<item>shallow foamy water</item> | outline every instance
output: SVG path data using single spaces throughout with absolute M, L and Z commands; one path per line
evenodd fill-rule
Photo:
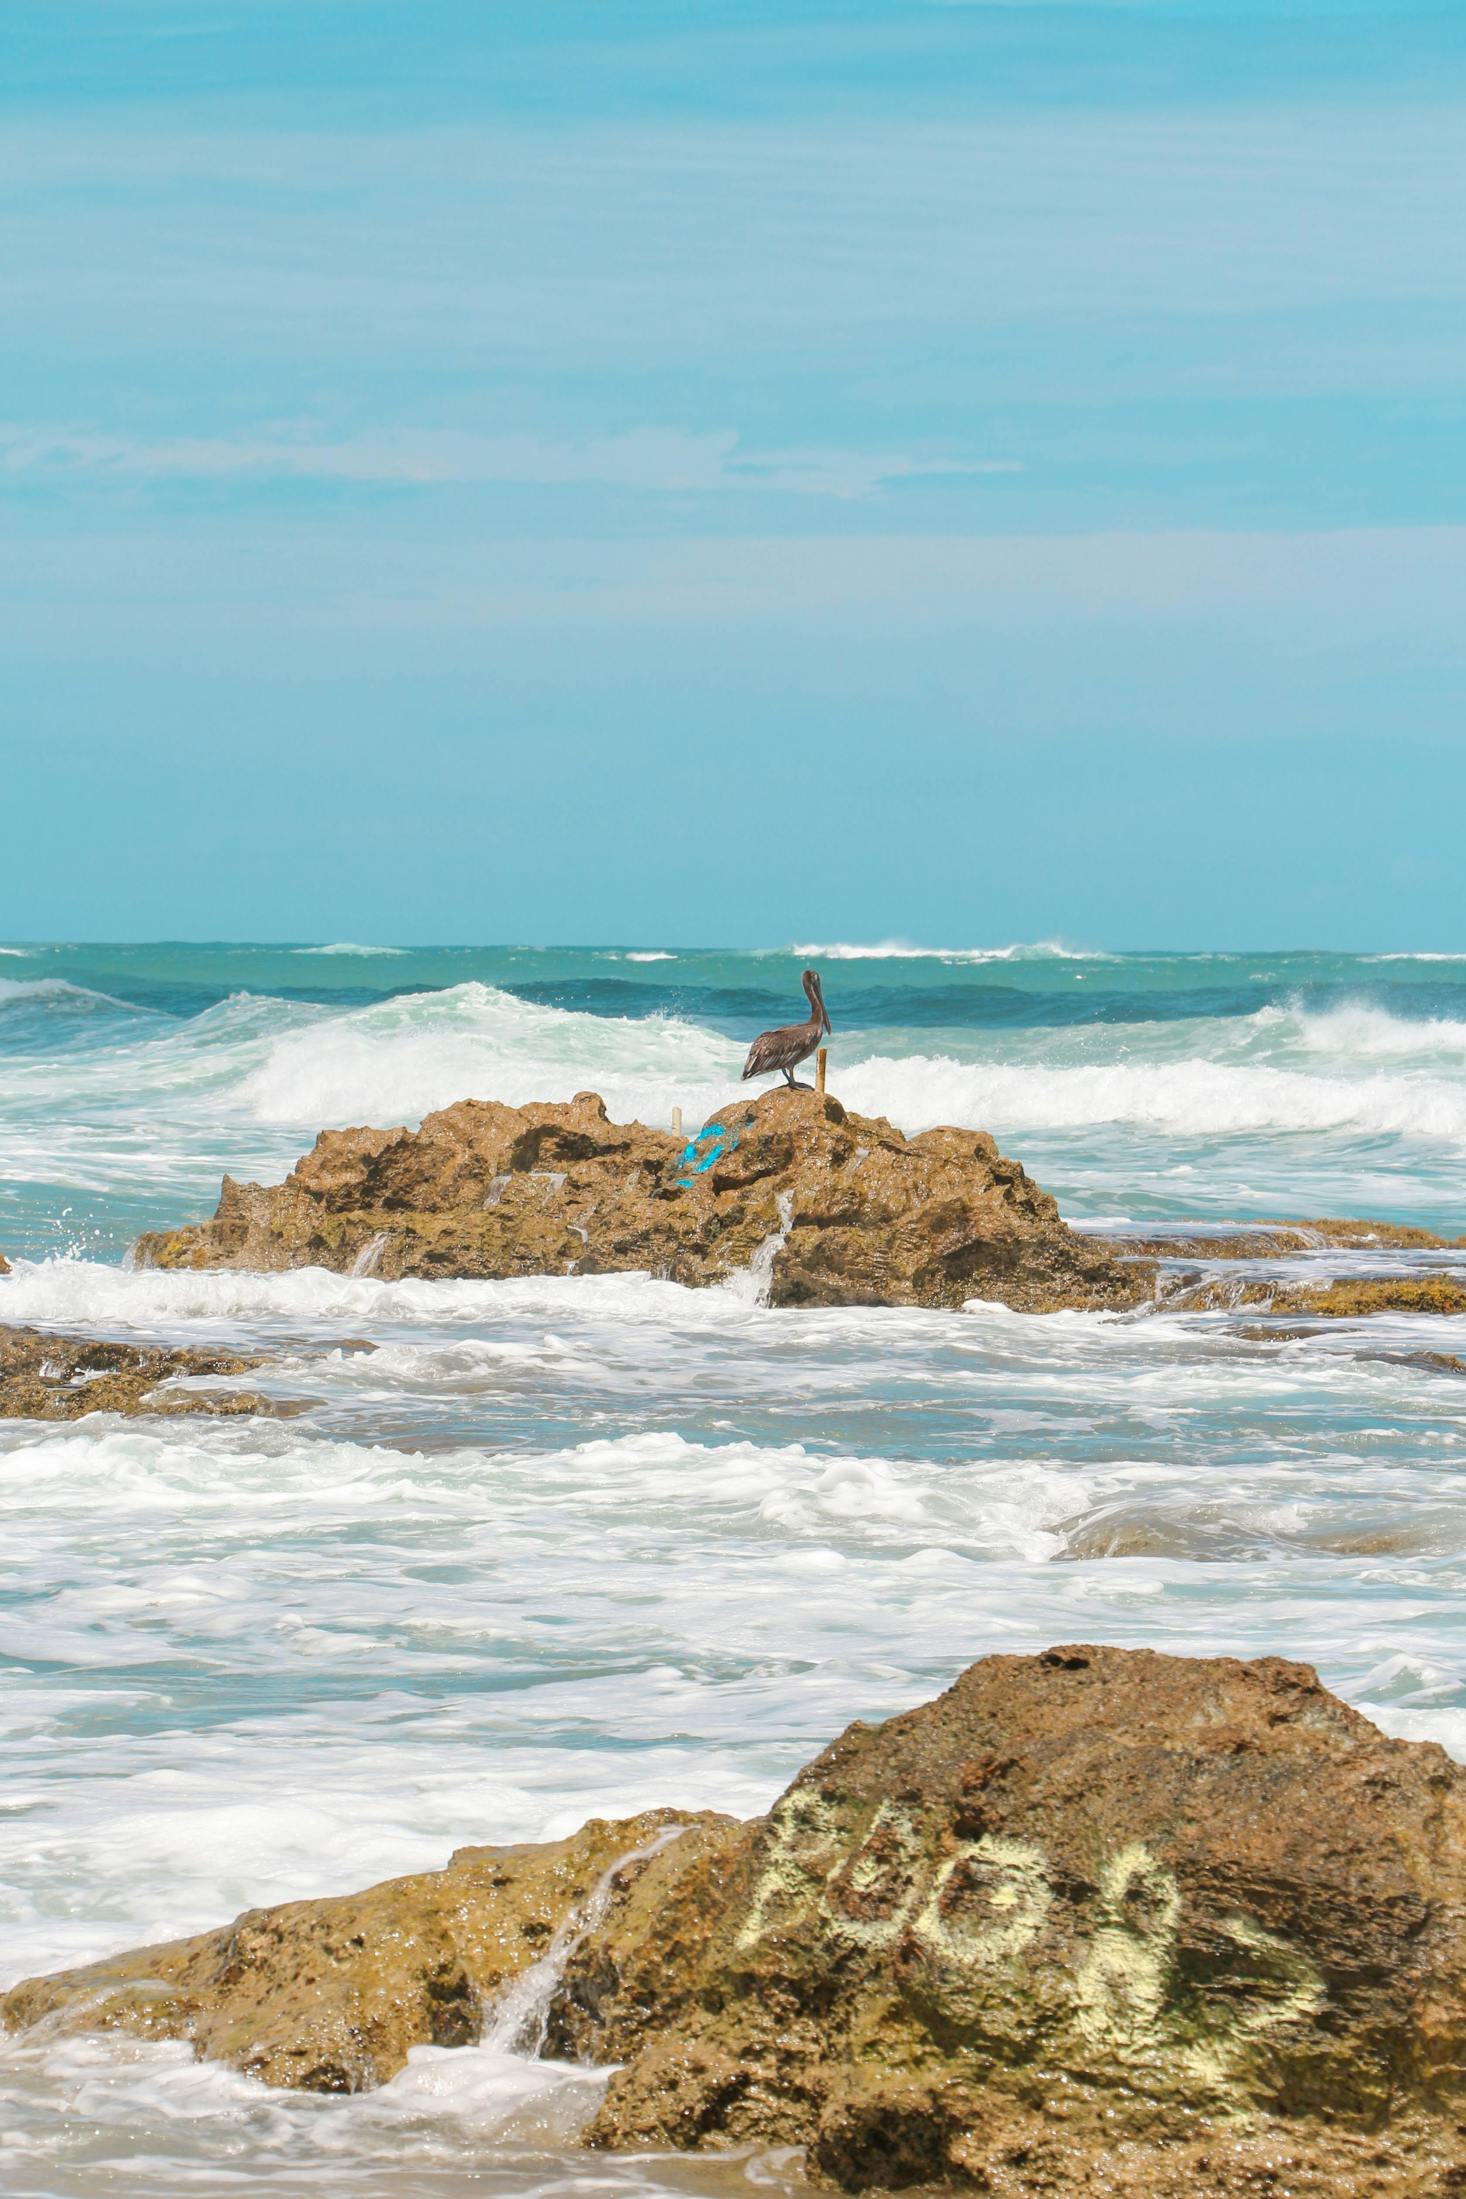
M 851 1716 L 878 1717 L 933 1694 L 975 1655 L 1078 1639 L 1303 1656 L 1390 1729 L 1466 1748 L 1459 1611 L 1466 1582 L 1466 1388 L 1411 1358 L 1462 1324 L 1394 1322 L 1325 1339 L 1249 1340 L 1226 1318 L 770 1312 L 633 1278 L 504 1285 L 392 1285 L 312 1274 L 278 1278 L 129 1276 L 70 1263 L 0 1280 L 0 1317 L 81 1317 L 117 1333 L 225 1339 L 279 1350 L 268 1386 L 311 1404 L 286 1422 L 112 1422 L 0 1430 L 0 1532 L 11 1555 L 0 1600 L 0 1743 L 9 1774 L 0 1830 L 6 1976 L 211 1924 L 249 1904 L 342 1888 L 441 1859 L 459 1842 L 559 1835 L 589 1816 L 667 1803 L 756 1811 Z M 588 2104 L 584 2074 L 538 2072 L 496 2055 L 430 2057 L 388 2096 L 336 2104 L 286 2102 L 165 2053 L 66 2046 L 23 2046 L 7 2075 L 11 2136 L 36 2190 L 82 2190 L 100 2162 L 176 2143 L 192 2189 L 225 2190 L 224 2159 L 248 2158 L 251 2175 L 370 2191 L 390 2158 L 449 2179 L 469 2161 L 537 2184 L 580 2169 L 529 2157 Z

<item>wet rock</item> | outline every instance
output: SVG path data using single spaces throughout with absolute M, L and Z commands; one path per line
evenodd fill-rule
M 741 1277 L 772 1304 L 956 1306 L 981 1297 L 1029 1311 L 1136 1305 L 1151 1293 L 1150 1269 L 1068 1229 L 1051 1199 L 983 1133 L 942 1128 L 908 1139 L 886 1121 L 849 1114 L 834 1098 L 782 1088 L 726 1107 L 689 1143 L 640 1124 L 613 1125 L 597 1095 L 582 1092 L 571 1103 L 517 1107 L 468 1100 L 425 1118 L 420 1129 L 325 1131 L 281 1186 L 240 1185 L 227 1177 L 212 1221 L 142 1238 L 137 1258 L 155 1266 L 275 1269 L 311 1265 L 380 1276 L 473 1277 L 644 1271 L 695 1286 Z
M 141 1950 L 18 1986 L 0 2000 L 0 2026 L 46 2033 L 111 2030 L 151 2039 L 188 2038 L 203 2058 L 227 2061 L 277 2087 L 337 2093 L 361 2091 L 390 2080 L 415 2044 L 466 2045 L 481 2037 L 486 2009 L 545 1957 L 557 1934 L 593 1907 L 598 1891 L 617 1899 L 670 1833 L 685 1827 L 689 1857 L 727 1821 L 653 1812 L 622 1822 L 591 1821 L 569 1840 L 542 1845 L 458 1850 L 444 1869 L 393 1880 L 358 1894 L 247 1912 L 224 1929 Z
M 1449 1274 L 1340 1279 L 1324 1286 L 1289 1286 L 1272 1289 L 1268 1299 L 1273 1310 L 1284 1315 L 1304 1315 L 1351 1319 L 1382 1312 L 1457 1316 L 1466 1312 L 1466 1278 Z
M 1304 1251 L 1337 1248 L 1365 1250 L 1450 1250 L 1466 1245 L 1466 1238 L 1449 1239 L 1417 1226 L 1376 1220 L 1317 1218 L 1292 1221 L 1262 1221 L 1229 1226 L 1224 1230 L 1204 1224 L 1176 1227 L 1162 1232 L 1117 1236 L 1110 1241 L 1123 1245 L 1126 1251 L 1158 1258 L 1231 1259 L 1288 1258 Z
M 235 1377 L 259 1367 L 260 1360 L 222 1353 L 183 1349 L 161 1349 L 52 1334 L 25 1327 L 0 1327 L 0 1418 L 31 1418 L 50 1421 L 71 1420 L 90 1413 L 233 1415 L 290 1409 L 249 1391 L 208 1392 L 163 1390 L 158 1386 L 187 1377 Z
M 1165 1301 L 1172 1310 L 1263 1310 L 1283 1318 L 1359 1319 L 1382 1313 L 1441 1316 L 1466 1315 L 1466 1277 L 1440 1271 L 1436 1273 L 1337 1279 L 1325 1284 L 1306 1284 L 1293 1281 L 1214 1276 L 1193 1281 Z M 1271 1333 L 1279 1339 L 1287 1334 L 1280 1329 Z
M 551 1848 L 463 1851 L 445 1870 L 349 1899 L 254 1913 L 226 1931 L 18 1987 L 0 2007 L 0 2020 L 177 2035 L 281 2082 L 330 2090 L 381 2080 L 416 2040 L 474 2036 L 473 2015 L 559 1939 L 563 1960 L 543 1970 L 545 2050 L 615 2067 L 587 2139 L 607 2148 L 802 2146 L 814 2176 L 852 2188 L 954 2183 L 1016 2199 L 1103 2192 L 1110 2199 L 1211 2199 L 1259 2192 L 1436 2199 L 1461 2189 L 1466 2152 L 1466 1774 L 1436 1746 L 1389 1741 L 1300 1666 L 1077 1647 L 983 1659 L 938 1700 L 877 1727 L 854 1724 L 802 1773 L 767 1817 L 745 1825 L 700 1818 L 653 1854 L 668 1819 L 595 1826 Z

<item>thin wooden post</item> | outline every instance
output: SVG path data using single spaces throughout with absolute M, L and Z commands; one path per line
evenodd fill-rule
M 826 1090 L 827 1049 L 822 1047 L 817 1051 L 816 1062 L 816 1093 L 823 1096 Z
M 674 1106 L 671 1115 L 671 1124 L 673 1136 L 678 1136 L 682 1135 L 683 1119 L 681 1106 Z

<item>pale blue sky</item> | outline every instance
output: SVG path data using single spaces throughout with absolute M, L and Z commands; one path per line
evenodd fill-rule
M 0 31 L 0 805 L 0 936 L 775 941 L 790 937 L 1466 947 L 1459 827 L 1466 771 L 1466 8 L 1218 0 L 782 5 L 612 0 L 6 0 Z

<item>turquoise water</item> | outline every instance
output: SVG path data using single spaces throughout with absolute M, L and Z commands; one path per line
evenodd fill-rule
M 269 1386 L 307 1406 L 284 1422 L 0 1426 L 1 1976 L 217 1922 L 249 1903 L 342 1888 L 442 1859 L 455 1843 L 565 1832 L 589 1815 L 678 1801 L 754 1811 L 841 1725 L 922 1699 L 982 1652 L 1076 1638 L 1304 1657 L 1386 1727 L 1466 1753 L 1466 1385 L 1420 1353 L 1466 1351 L 1466 1322 L 1387 1318 L 1310 1335 L 1232 1317 L 768 1312 L 749 1289 L 695 1293 L 632 1276 L 497 1285 L 129 1272 L 122 1255 L 138 1229 L 210 1210 L 222 1171 L 276 1177 L 324 1123 L 406 1121 L 466 1093 L 517 1100 L 599 1089 L 614 1114 L 692 1120 L 729 1098 L 752 1033 L 797 1011 L 802 961 L 818 962 L 832 1018 L 831 1089 L 911 1130 L 942 1120 L 990 1127 L 1084 1225 L 1253 1214 L 1376 1214 L 1466 1232 L 1466 959 L 1072 955 L 1053 948 L 876 955 L 811 943 L 777 952 L 40 947 L 0 955 L 1 1318 L 270 1349 Z M 594 2079 L 481 2050 L 426 2056 L 371 2100 L 292 2101 L 169 2050 L 30 2040 L 0 2056 L 7 2191 L 90 2198 L 104 2192 L 701 2191 L 785 2176 L 777 2165 L 585 2164 L 570 2142 Z

